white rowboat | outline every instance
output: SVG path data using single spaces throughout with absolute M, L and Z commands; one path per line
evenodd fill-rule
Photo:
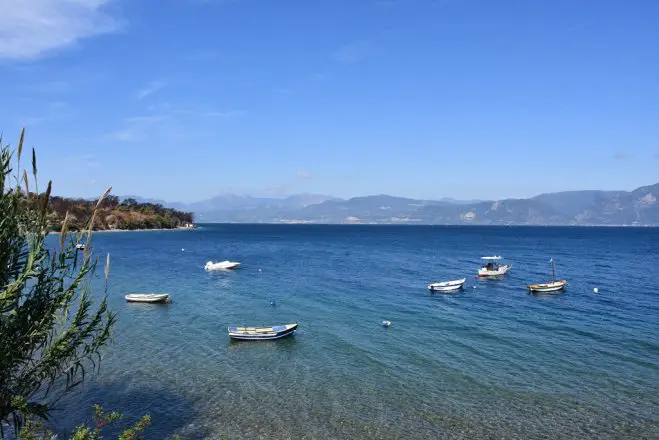
M 152 303 L 165 303 L 169 302 L 170 295 L 166 293 L 151 293 L 149 294 L 126 294 L 125 299 L 129 302 Z
M 228 331 L 230 339 L 245 340 L 266 340 L 279 339 L 288 336 L 293 335 L 297 329 L 298 325 L 299 324 L 295 323 L 294 324 L 278 325 L 270 327 L 229 327 Z
M 459 290 L 463 288 L 467 279 L 463 277 L 463 279 L 434 283 L 428 285 L 428 290 L 436 292 L 450 292 Z

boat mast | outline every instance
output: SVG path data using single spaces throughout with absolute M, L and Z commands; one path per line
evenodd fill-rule
M 553 257 L 551 257 L 550 262 L 551 262 L 552 274 L 552 282 L 556 281 L 555 280 L 555 270 Z

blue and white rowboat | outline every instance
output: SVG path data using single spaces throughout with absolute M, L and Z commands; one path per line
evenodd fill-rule
M 280 325 L 269 327 L 229 327 L 228 331 L 230 339 L 245 340 L 269 340 L 282 338 L 294 334 L 299 324 L 295 323 L 293 324 Z

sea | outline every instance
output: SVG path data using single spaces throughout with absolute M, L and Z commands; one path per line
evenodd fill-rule
M 166 439 L 177 433 L 182 439 L 599 439 L 659 439 L 659 228 L 626 228 L 335 225 L 206 225 L 194 230 L 95 233 L 91 245 L 101 264 L 92 284 L 98 294 L 102 294 L 104 257 L 110 253 L 109 307 L 118 315 L 113 344 L 105 350 L 98 375 L 88 376 L 84 385 L 60 402 L 53 423 L 62 435 L 91 417 L 93 404 L 124 413 L 123 427 L 147 413 L 152 416 L 146 439 Z M 299 322 L 297 335 L 277 341 L 230 342 L 226 329 L 231 325 L 270 325 Z M 478 280 L 477 270 L 484 255 L 499 255 L 514 266 L 508 275 L 498 280 Z M 556 295 L 529 295 L 526 285 L 551 280 L 550 257 L 555 259 L 556 277 L 569 280 L 567 291 Z M 166 305 L 126 304 L 125 293 L 168 292 L 173 301 Z M 467 277 L 466 289 L 454 294 L 431 294 L 426 284 Z M 205 272 L 204 263 L 227 259 L 243 263 L 237 271 Z

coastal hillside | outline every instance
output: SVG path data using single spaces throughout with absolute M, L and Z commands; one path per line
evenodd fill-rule
M 109 195 L 101 203 L 94 222 L 93 230 L 124 230 L 147 229 L 173 229 L 192 224 L 194 219 L 192 213 L 164 207 L 160 204 L 152 203 L 139 203 L 134 199 L 128 198 L 120 201 L 118 196 Z M 77 230 L 85 228 L 89 221 L 93 210 L 96 204 L 95 200 L 76 199 L 54 196 L 50 198 L 48 219 L 51 230 L 56 231 L 60 230 L 67 212 L 69 213 L 68 230 Z
M 422 200 L 381 195 L 340 199 L 324 196 L 302 195 L 279 199 L 224 196 L 189 204 L 160 202 L 165 206 L 193 212 L 199 222 L 272 223 L 364 223 L 387 224 L 433 224 L 456 225 L 466 224 L 485 225 L 568 225 L 601 226 L 624 225 L 659 226 L 659 184 L 637 188 L 632 191 L 603 191 L 593 190 L 562 192 L 543 194 L 527 199 L 480 200 L 464 201 L 450 199 Z

